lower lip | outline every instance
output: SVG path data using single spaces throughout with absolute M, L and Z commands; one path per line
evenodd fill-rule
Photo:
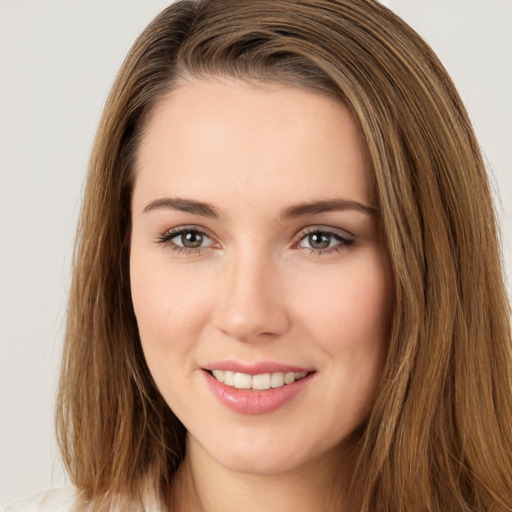
M 207 371 L 203 371 L 208 386 L 220 403 L 226 406 L 237 413 L 253 415 L 268 413 L 273 411 L 279 408 L 291 400 L 296 396 L 308 385 L 314 373 L 309 374 L 305 377 L 290 384 L 286 384 L 278 388 L 271 388 L 267 390 L 243 390 L 232 387 L 220 382 L 216 379 Z

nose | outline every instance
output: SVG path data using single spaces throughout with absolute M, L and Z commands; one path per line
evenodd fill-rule
M 218 277 L 220 281 L 218 301 L 213 314 L 213 322 L 215 327 L 236 340 L 243 342 L 255 342 L 272 339 L 283 335 L 289 328 L 290 322 L 279 265 L 263 255 L 254 254 L 237 256 L 235 261 L 230 261 Z

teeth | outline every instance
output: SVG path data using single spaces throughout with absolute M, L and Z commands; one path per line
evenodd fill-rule
M 271 381 L 271 377 L 270 374 L 257 374 L 259 375 L 254 375 L 252 378 L 252 389 L 259 390 L 265 390 L 270 388 Z
M 305 377 L 308 372 L 289 372 L 285 373 L 281 372 L 252 375 L 237 372 L 218 370 L 212 370 L 212 374 L 218 381 L 230 386 L 238 389 L 267 390 L 271 388 L 277 388 L 292 383 Z
M 230 371 L 224 371 L 224 383 L 230 386 L 234 386 L 234 372 Z
M 238 389 L 251 389 L 252 385 L 252 378 L 250 375 L 241 373 L 235 373 L 234 376 L 234 387 Z
M 214 377 L 219 381 L 222 382 L 224 382 L 224 376 L 225 372 L 222 370 L 213 370 L 212 372 Z
M 295 373 L 291 372 L 287 372 L 289 373 L 285 373 L 284 378 L 284 383 L 286 384 L 290 384 L 294 382 L 295 380 Z
M 271 373 L 270 384 L 272 388 L 275 388 L 280 387 L 284 385 L 284 374 L 282 373 L 273 373 L 272 375 Z

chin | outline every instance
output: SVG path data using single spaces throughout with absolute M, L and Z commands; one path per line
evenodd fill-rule
M 258 476 L 270 476 L 288 472 L 301 465 L 299 461 L 293 455 L 277 454 L 276 455 L 270 454 L 263 455 L 259 454 L 236 453 L 224 454 L 217 460 L 225 467 L 234 472 L 245 474 L 250 474 Z
M 325 457 L 332 457 L 337 446 L 326 445 L 317 439 L 312 442 L 311 437 L 307 436 L 302 439 L 298 436 L 282 435 L 282 431 L 277 435 L 271 436 L 261 432 L 232 432 L 227 440 L 214 439 L 198 447 L 199 451 L 205 449 L 213 460 L 217 463 L 233 472 L 263 476 L 271 476 L 291 472 L 317 460 L 325 461 Z

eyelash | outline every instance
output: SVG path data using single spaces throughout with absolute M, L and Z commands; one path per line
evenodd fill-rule
M 294 248 L 299 249 L 299 244 L 305 240 L 309 236 L 313 234 L 319 234 L 326 235 L 332 239 L 333 238 L 338 242 L 336 245 L 323 249 L 307 248 L 312 256 L 320 256 L 326 254 L 339 252 L 355 244 L 355 238 L 349 236 L 345 236 L 336 231 L 325 228 L 308 228 L 301 232 L 296 243 L 292 244 Z
M 205 229 L 192 226 L 186 226 L 167 231 L 157 238 L 157 243 L 158 243 L 169 249 L 176 254 L 182 254 L 197 255 L 202 254 L 204 250 L 209 248 L 211 246 L 203 246 L 195 248 L 190 248 L 178 245 L 172 242 L 172 239 L 188 233 L 195 233 L 200 235 L 213 241 L 213 237 Z
M 192 226 L 188 227 L 186 226 L 167 231 L 157 238 L 156 242 L 168 248 L 176 254 L 200 255 L 215 243 L 211 234 L 202 228 Z M 355 244 L 355 239 L 350 236 L 344 236 L 337 232 L 326 228 L 308 228 L 298 234 L 298 240 L 291 246 L 295 249 L 301 249 L 300 244 L 309 236 L 313 234 L 319 234 L 326 235 L 332 239 L 333 237 L 338 243 L 335 245 L 324 249 L 312 248 L 302 248 L 308 249 L 311 255 L 316 256 L 338 252 L 347 248 Z M 193 233 L 198 234 L 212 241 L 212 244 L 195 248 L 190 248 L 178 245 L 172 242 L 172 239 L 188 233 Z

